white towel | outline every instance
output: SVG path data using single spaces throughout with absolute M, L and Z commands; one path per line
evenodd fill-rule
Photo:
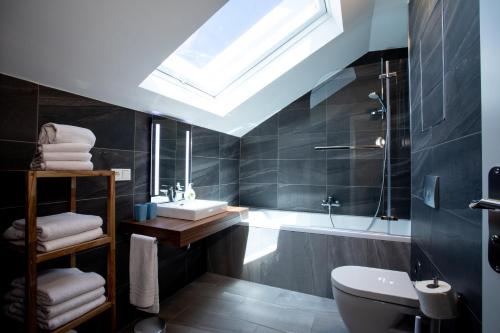
M 83 232 L 73 235 L 52 240 L 48 241 L 42 241 L 38 240 L 37 245 L 37 251 L 42 252 L 47 252 L 82 243 L 88 241 L 94 240 L 102 236 L 103 232 L 102 228 L 97 228 L 87 231 Z M 10 242 L 15 245 L 22 246 L 26 243 L 24 240 L 11 240 Z
M 157 246 L 156 239 L 151 237 L 136 234 L 132 234 L 131 237 L 129 266 L 130 284 L 130 302 L 140 310 L 151 313 L 159 313 L 159 297 L 158 274 L 158 269 Z
M 83 171 L 93 170 L 93 163 L 89 161 L 44 161 L 37 165 L 36 160 L 34 160 L 31 165 L 31 169 L 36 170 L 59 170 L 57 171 L 63 170 L 80 171 L 85 170 Z
M 87 303 L 79 307 L 73 309 L 58 316 L 48 320 L 41 320 L 37 318 L 38 320 L 37 322 L 39 327 L 46 330 L 53 330 L 79 317 L 93 309 L 103 304 L 106 300 L 106 296 L 100 296 L 99 298 L 93 301 Z M 8 306 L 7 305 L 4 309 L 7 316 L 19 321 L 24 322 L 24 317 L 22 312 L 18 312 Z
M 37 304 L 41 306 L 55 305 L 66 301 L 70 299 L 99 288 L 105 286 L 105 281 L 103 277 L 96 273 L 92 272 L 85 273 L 76 268 L 59 268 L 57 269 L 51 269 L 40 272 L 37 279 Z M 24 277 L 20 277 L 12 281 L 11 286 L 15 289 L 24 290 Z
M 94 146 L 96 139 L 95 135 L 88 129 L 69 125 L 65 125 L 52 123 L 47 123 L 41 126 L 38 142 L 40 144 L 49 144 L 72 143 L 85 143 Z
M 101 217 L 94 215 L 81 214 L 70 212 L 63 213 L 38 217 L 36 223 L 38 241 L 48 241 L 74 235 L 101 227 L 103 223 L 103 221 Z M 7 229 L 4 234 L 4 238 L 12 240 L 24 239 L 25 219 L 14 220 L 12 224 L 12 229 Z
M 90 153 L 86 152 L 42 152 L 41 157 L 45 162 L 50 161 L 81 161 L 85 162 L 90 161 L 92 156 Z
M 46 306 L 37 306 L 37 318 L 41 320 L 50 320 L 64 313 L 86 304 L 99 298 L 105 294 L 105 288 L 102 287 L 86 293 L 56 305 Z M 24 300 L 24 290 L 14 289 L 16 290 L 12 291 L 5 295 L 5 300 L 9 302 L 9 310 L 14 313 L 24 314 L 25 307 Z M 21 293 L 23 296 L 19 297 Z
M 41 153 L 65 152 L 82 153 L 87 153 L 92 149 L 92 145 L 85 143 L 62 143 L 58 144 L 38 144 L 38 152 Z

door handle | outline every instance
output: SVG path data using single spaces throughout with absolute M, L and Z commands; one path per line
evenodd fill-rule
M 479 200 L 473 200 L 468 206 L 472 209 L 477 209 L 496 210 L 500 210 L 500 200 L 494 199 L 481 199 Z

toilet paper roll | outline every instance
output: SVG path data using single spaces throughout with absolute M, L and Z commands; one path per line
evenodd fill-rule
M 418 281 L 414 284 L 418 295 L 421 311 L 428 317 L 434 319 L 449 319 L 457 317 L 457 296 L 450 284 L 443 281 L 438 281 L 438 286 L 434 288 L 434 282 L 431 280 L 426 280 L 422 281 Z

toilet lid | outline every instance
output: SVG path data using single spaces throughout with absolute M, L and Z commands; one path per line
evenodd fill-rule
M 407 273 L 405 272 L 389 270 L 357 266 L 344 266 L 334 269 L 331 274 L 332 284 L 340 290 L 353 295 L 366 298 L 407 306 L 417 308 L 419 307 L 418 297 L 411 281 Z

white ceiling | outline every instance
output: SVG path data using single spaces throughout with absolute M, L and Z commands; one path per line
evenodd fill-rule
M 171 53 L 227 1 L 223 0 L 151 0 L 144 1 L 126 0 L 53 0 L 49 1 L 23 0 L 0 0 L 0 72 L 9 75 L 110 103 L 145 112 L 162 114 L 194 124 L 237 136 L 241 136 L 317 85 L 329 73 L 336 72 L 369 51 L 407 46 L 408 26 L 407 0 L 341 0 L 342 16 L 345 32 L 283 75 L 225 116 L 221 117 L 140 88 L 139 84 Z

